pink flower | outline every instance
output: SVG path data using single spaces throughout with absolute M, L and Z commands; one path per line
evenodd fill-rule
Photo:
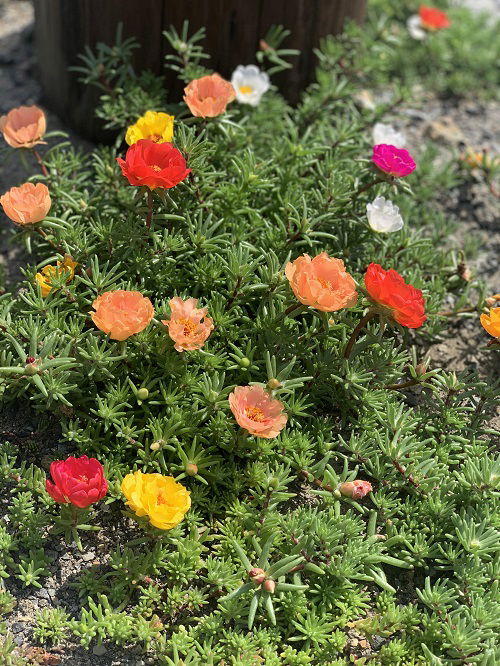
M 174 347 L 179 352 L 196 350 L 201 348 L 210 334 L 214 327 L 213 320 L 206 316 L 207 312 L 207 308 L 197 308 L 198 299 L 193 298 L 189 298 L 185 301 L 179 297 L 175 297 L 169 301 L 171 312 L 171 318 L 168 320 L 162 320 L 162 323 L 167 326 L 170 338 L 176 343 Z
M 348 497 L 355 500 L 360 499 L 364 497 L 372 491 L 372 486 L 368 481 L 358 480 L 354 480 L 356 481 L 342 483 L 339 487 L 339 490 L 342 496 Z
M 97 459 L 84 456 L 77 458 L 71 456 L 64 460 L 52 461 L 50 468 L 51 479 L 46 479 L 46 489 L 48 493 L 56 502 L 64 504 L 70 503 L 80 508 L 86 508 L 104 497 L 108 489 L 108 483 L 105 478 L 103 466 Z
M 379 144 L 374 146 L 372 158 L 373 163 L 382 171 L 394 177 L 405 177 L 415 170 L 416 164 L 408 151 L 388 144 Z
M 270 394 L 259 385 L 252 386 L 238 386 L 228 397 L 230 408 L 238 424 L 251 434 L 263 438 L 275 438 L 284 427 L 287 421 L 287 416 L 284 412 L 284 406 L 279 400 L 272 398 Z

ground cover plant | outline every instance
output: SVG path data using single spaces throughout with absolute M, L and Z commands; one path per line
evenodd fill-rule
M 5 401 L 28 400 L 34 409 L 60 423 L 66 457 L 1 443 L 0 472 L 8 512 L 0 527 L 0 612 L 6 622 L 15 605 L 14 584 L 40 588 L 53 565 L 48 545 L 63 544 L 82 559 L 97 539 L 110 535 L 101 561 L 87 563 L 72 583 L 82 602 L 78 615 L 56 605 L 39 612 L 32 635 L 45 648 L 72 639 L 87 649 L 109 643 L 142 649 L 151 663 L 166 665 L 401 665 L 496 664 L 500 658 L 498 643 L 498 432 L 489 424 L 500 394 L 495 378 L 449 372 L 430 365 L 424 348 L 462 312 L 475 317 L 487 352 L 498 359 L 500 299 L 467 273 L 462 250 L 446 245 L 452 224 L 434 206 L 435 195 L 465 177 L 455 162 L 438 163 L 433 145 L 413 155 L 402 147 L 404 136 L 380 123 L 425 71 L 429 49 L 436 54 L 439 92 L 463 93 L 474 67 L 484 67 L 494 84 L 489 49 L 463 53 L 461 36 L 468 28 L 479 47 L 492 28 L 458 10 L 441 19 L 440 29 L 420 24 L 426 39 L 413 38 L 406 24 L 419 6 L 379 1 L 364 31 L 352 25 L 341 38 L 325 40 L 318 52 L 317 80 L 293 109 L 272 85 L 273 74 L 293 63 L 280 28 L 271 29 L 253 67 L 241 66 L 229 82 L 211 71 L 200 33 L 167 31 L 171 52 L 167 59 L 186 86 L 184 100 L 169 101 L 160 78 L 131 69 L 132 39 L 84 53 L 78 75 L 103 91 L 97 114 L 117 136 L 115 143 L 84 155 L 46 128 L 44 114 L 35 108 L 16 110 L 0 120 L 6 159 L 29 159 L 30 179 L 1 198 L 2 208 L 35 258 L 18 290 L 0 296 L 0 384 Z M 393 82 L 388 103 L 368 105 L 362 91 Z M 7 631 L 0 652 L 6 664 L 24 663 Z M 475 155 L 481 175 L 492 184 L 498 167 L 494 159 Z

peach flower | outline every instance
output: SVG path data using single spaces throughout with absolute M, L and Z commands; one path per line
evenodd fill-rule
M 103 293 L 91 304 L 95 311 L 89 313 L 95 325 L 103 332 L 110 335 L 111 339 L 121 341 L 125 340 L 129 337 L 144 330 L 152 320 L 154 313 L 154 309 L 150 300 L 138 291 L 116 290 Z
M 193 298 L 189 298 L 185 301 L 179 297 L 175 297 L 169 301 L 171 312 L 171 318 L 168 320 L 162 320 L 162 323 L 167 326 L 170 338 L 176 343 L 174 348 L 179 352 L 196 350 L 201 348 L 210 334 L 214 327 L 213 320 L 206 316 L 207 312 L 207 308 L 197 308 L 198 299 Z
M 46 120 L 44 112 L 39 108 L 35 106 L 21 106 L 11 110 L 7 115 L 0 117 L 0 131 L 3 135 L 6 142 L 14 148 L 33 148 L 36 144 L 45 143 L 42 140 L 46 130 Z
M 48 188 L 44 183 L 25 183 L 19 187 L 13 187 L 6 193 L 0 197 L 0 202 L 5 213 L 14 223 L 21 226 L 34 224 L 43 220 L 47 215 L 51 206 L 51 200 Z
M 263 438 L 275 438 L 284 427 L 287 421 L 287 416 L 284 412 L 284 406 L 279 400 L 272 398 L 270 394 L 259 385 L 251 386 L 237 386 L 228 397 L 230 408 L 238 424 L 251 434 Z
M 303 304 L 325 312 L 331 312 L 356 305 L 358 295 L 353 278 L 346 272 L 343 260 L 329 257 L 327 252 L 323 252 L 312 259 L 307 253 L 286 265 L 285 274 L 297 299 Z
M 227 104 L 231 102 L 235 99 L 236 93 L 231 83 L 230 83 L 217 74 L 211 75 L 192 80 L 184 90 L 185 95 L 183 99 L 189 108 L 193 116 L 205 118 L 218 116 L 225 112 Z

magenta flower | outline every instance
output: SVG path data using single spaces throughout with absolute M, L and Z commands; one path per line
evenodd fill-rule
M 401 149 L 389 144 L 379 144 L 374 146 L 372 158 L 373 163 L 382 171 L 394 177 L 405 177 L 415 170 L 416 164 L 409 152 L 405 149 Z

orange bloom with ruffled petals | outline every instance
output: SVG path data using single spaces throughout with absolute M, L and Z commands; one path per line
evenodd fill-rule
M 13 148 L 33 148 L 36 144 L 45 143 L 42 139 L 46 130 L 46 120 L 44 112 L 36 106 L 21 106 L 11 110 L 8 114 L 0 117 L 0 131 L 3 135 L 6 142 Z
M 419 15 L 422 26 L 427 30 L 434 31 L 444 29 L 450 27 L 450 22 L 447 13 L 436 8 L 423 5 L 419 7 Z
M 154 309 L 150 300 L 137 291 L 117 290 L 103 293 L 91 304 L 95 311 L 89 312 L 95 325 L 103 332 L 110 335 L 111 339 L 121 341 L 125 340 L 132 335 L 139 333 L 149 325 L 154 315 Z
M 22 226 L 35 224 L 43 220 L 47 215 L 51 206 L 51 198 L 47 186 L 42 183 L 26 183 L 18 187 L 13 187 L 0 198 L 0 203 L 6 215 L 16 224 Z
M 483 327 L 489 334 L 495 338 L 500 338 L 500 307 L 495 308 L 491 308 L 489 314 L 480 314 L 480 321 Z
M 185 95 L 184 100 L 193 115 L 193 116 L 205 118 L 218 116 L 225 112 L 228 103 L 232 102 L 236 96 L 235 90 L 231 83 L 227 81 L 217 74 L 211 75 L 192 80 L 184 90 Z
M 162 323 L 167 326 L 170 338 L 176 343 L 174 347 L 179 352 L 196 350 L 201 348 L 209 336 L 214 327 L 213 320 L 206 316 L 208 308 L 197 308 L 198 299 L 193 298 L 189 298 L 185 301 L 179 297 L 175 297 L 170 300 L 171 316 L 170 320 L 162 320 Z
M 285 274 L 297 299 L 303 304 L 325 312 L 331 312 L 356 305 L 358 295 L 354 281 L 350 274 L 346 272 L 342 259 L 330 258 L 326 252 L 323 252 L 312 259 L 307 253 L 286 265 Z
M 254 385 L 252 386 L 238 386 L 228 397 L 230 408 L 238 424 L 251 434 L 263 438 L 275 438 L 284 427 L 287 421 L 287 416 L 284 412 L 284 406 L 280 401 L 274 398 L 260 386 Z

